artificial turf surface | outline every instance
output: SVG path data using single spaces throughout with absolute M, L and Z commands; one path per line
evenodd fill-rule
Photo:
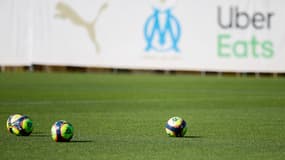
M 29 73 L 0 73 L 0 134 L 0 160 L 14 159 L 47 160 L 55 159 L 62 160 L 86 160 L 90 159 L 107 160 L 152 160 L 156 159 L 215 160 L 283 160 L 285 156 L 285 78 L 223 77 L 205 77 L 186 75 L 121 74 Z M 8 133 L 5 126 L 7 117 L 14 113 L 21 113 L 30 116 L 33 121 L 34 129 L 33 133 L 27 137 L 18 137 Z M 51 125 L 56 121 L 63 119 L 73 124 L 75 130 L 73 140 L 68 143 L 56 143 L 51 140 L 50 131 Z M 166 135 L 164 128 L 166 121 L 173 116 L 180 116 L 186 120 L 188 127 L 188 132 L 184 138 L 171 138 Z

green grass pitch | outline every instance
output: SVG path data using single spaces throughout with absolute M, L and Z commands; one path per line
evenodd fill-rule
M 163 160 L 181 159 L 193 160 L 283 160 L 285 156 L 285 78 L 204 77 L 185 75 L 122 74 L 36 73 L 0 73 L 0 160 L 12 159 L 49 160 L 53 159 L 64 160 L 86 160 L 90 159 L 107 160 Z M 28 137 L 18 137 L 8 133 L 5 127 L 7 116 L 14 113 L 21 113 L 30 116 L 34 125 L 34 132 Z M 51 125 L 56 121 L 62 119 L 69 121 L 74 127 L 74 137 L 70 143 L 56 143 L 51 140 L 50 131 Z M 185 119 L 189 127 L 185 138 L 171 138 L 166 135 L 164 128 L 166 121 L 173 116 L 180 116 Z

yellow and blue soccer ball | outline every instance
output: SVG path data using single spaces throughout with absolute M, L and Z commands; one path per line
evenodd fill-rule
M 167 121 L 165 129 L 168 136 L 173 137 L 182 137 L 186 134 L 187 130 L 187 126 L 186 121 L 179 117 L 173 117 L 171 118 Z
M 73 136 L 73 129 L 74 131 L 72 124 L 64 120 L 62 120 L 55 122 L 52 126 L 51 131 L 52 139 L 56 142 L 67 142 L 71 140 Z
M 28 116 L 19 114 L 13 114 L 8 117 L 6 125 L 9 132 L 18 136 L 28 136 L 32 133 L 33 129 L 33 123 L 31 119 Z
M 12 130 L 12 124 L 22 116 L 21 114 L 13 114 L 9 116 L 7 120 L 6 125 L 8 132 L 12 133 L 13 134 L 14 134 Z

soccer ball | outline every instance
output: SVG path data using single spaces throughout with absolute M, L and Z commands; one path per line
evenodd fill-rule
M 10 115 L 7 120 L 6 125 L 8 132 L 9 132 L 13 134 L 12 128 L 12 124 L 22 116 L 23 115 L 17 114 L 12 114 L 14 115 Z
M 52 126 L 51 131 L 52 139 L 56 142 L 67 142 L 71 140 L 73 136 L 73 130 L 74 130 L 72 125 L 68 122 L 64 120 L 62 120 L 55 122 Z
M 182 137 L 186 134 L 187 130 L 187 128 L 186 121 L 179 117 L 173 117 L 171 118 L 167 121 L 165 129 L 168 136 L 169 135 L 171 137 Z
M 13 114 L 15 115 L 10 115 L 8 118 L 6 125 L 9 132 L 18 136 L 28 136 L 32 133 L 33 129 L 33 126 L 32 121 L 28 116 L 19 114 Z

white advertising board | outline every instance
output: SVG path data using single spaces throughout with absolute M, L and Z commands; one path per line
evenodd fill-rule
M 9 41 L 18 41 L 26 45 L 21 53 L 25 54 L 32 64 L 61 65 L 144 69 L 181 70 L 215 71 L 250 72 L 285 72 L 285 1 L 279 0 L 152 0 L 86 0 L 82 1 L 76 0 L 56 0 L 42 1 L 30 0 L 31 4 L 26 7 L 33 14 L 27 14 L 33 18 L 27 18 L 27 25 L 22 28 L 13 22 L 8 22 L 22 32 L 7 32 L 6 39 L 13 38 L 13 34 L 21 34 L 22 41 L 15 39 Z M 20 48 L 12 43 L 7 48 L 4 54 L 1 50 L 0 57 L 6 54 L 13 55 L 20 52 L 10 48 Z M 1 65 L 7 60 L 0 60 Z

